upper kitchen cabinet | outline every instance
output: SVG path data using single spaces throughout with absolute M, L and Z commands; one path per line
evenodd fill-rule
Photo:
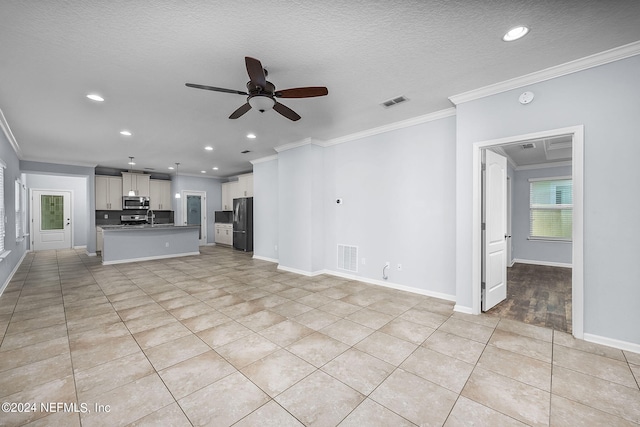
M 233 199 L 239 197 L 235 194 L 238 192 L 238 181 L 234 181 L 230 182 L 222 183 L 221 187 L 222 197 L 222 211 L 229 211 L 233 210 Z
M 238 192 L 235 198 L 242 197 L 253 197 L 253 174 L 246 174 L 238 176 Z
M 136 196 L 150 197 L 150 176 L 145 174 L 132 173 L 126 172 L 122 172 L 122 195 L 128 195 L 129 191 L 132 190 L 134 191 Z
M 122 199 L 123 179 L 118 177 L 104 176 L 95 176 L 95 183 L 96 210 L 122 210 Z
M 151 179 L 149 184 L 150 192 L 150 208 L 153 210 L 171 210 L 172 206 L 171 187 L 171 182 L 166 180 L 161 180 Z

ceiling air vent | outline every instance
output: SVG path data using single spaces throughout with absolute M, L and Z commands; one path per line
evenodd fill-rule
M 527 143 L 525 143 L 520 146 L 524 149 L 532 149 L 536 147 L 535 143 L 531 142 Z
M 383 107 L 388 108 L 395 105 L 409 100 L 404 96 L 400 96 L 386 101 L 381 104 Z
M 252 152 L 249 150 L 245 150 L 240 152 L 242 153 L 240 154 L 246 154 Z
M 337 247 L 337 265 L 338 269 L 354 272 L 358 272 L 358 265 L 357 261 L 358 257 L 358 246 L 353 246 L 343 245 L 339 244 Z

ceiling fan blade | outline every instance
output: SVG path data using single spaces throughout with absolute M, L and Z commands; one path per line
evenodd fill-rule
M 189 87 L 214 91 L 243 95 L 248 96 L 248 93 L 241 91 L 229 89 L 215 87 L 196 84 L 187 83 L 185 84 L 188 88 Z
M 246 68 L 250 79 L 253 83 L 263 89 L 267 87 L 266 79 L 264 69 L 260 61 L 254 58 L 250 57 L 245 57 Z
M 301 117 L 295 112 L 281 103 L 275 102 L 273 109 L 285 117 L 293 121 L 298 121 Z
M 240 117 L 250 110 L 252 108 L 250 104 L 247 102 L 241 106 L 236 110 L 229 116 L 229 119 L 236 119 Z
M 274 95 L 275 97 L 286 98 L 304 98 L 313 97 L 324 96 L 328 94 L 328 89 L 325 87 L 302 87 L 300 88 L 295 88 L 280 90 L 275 92 Z

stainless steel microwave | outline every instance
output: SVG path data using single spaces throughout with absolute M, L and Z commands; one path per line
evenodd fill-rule
M 139 196 L 123 196 L 122 206 L 124 210 L 145 210 L 149 209 L 149 197 Z

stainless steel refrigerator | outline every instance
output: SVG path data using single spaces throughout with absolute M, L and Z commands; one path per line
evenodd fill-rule
M 252 196 L 247 198 L 238 198 L 233 200 L 233 247 L 236 249 L 251 252 L 253 251 L 253 200 Z

